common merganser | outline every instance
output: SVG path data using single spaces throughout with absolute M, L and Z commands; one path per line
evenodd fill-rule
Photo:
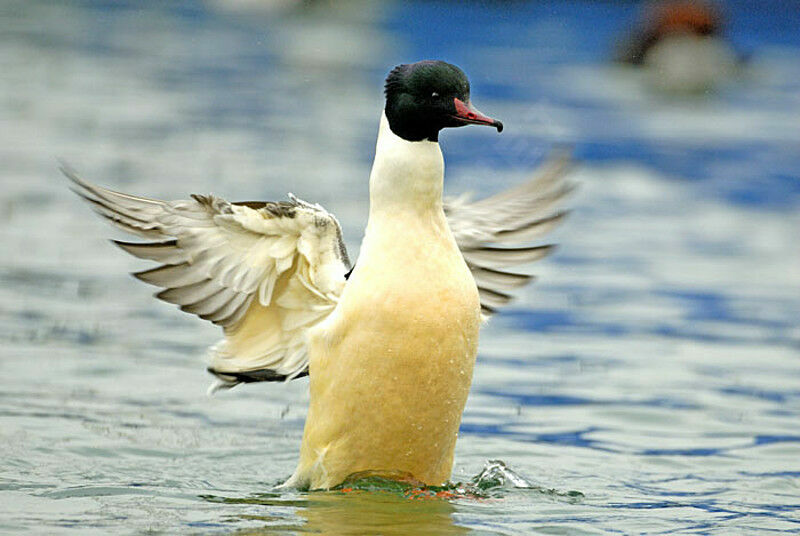
M 527 242 L 541 236 L 562 220 L 565 213 L 557 208 L 572 187 L 563 180 L 568 161 L 562 157 L 551 162 L 532 180 L 482 201 L 443 200 L 443 157 L 437 140 L 441 129 L 472 124 L 503 128 L 502 123 L 479 112 L 471 105 L 469 81 L 459 67 L 440 61 L 423 61 L 394 68 L 386 78 L 386 97 L 370 179 L 370 212 L 360 257 L 352 272 L 338 221 L 322 207 L 289 195 L 289 201 L 231 203 L 212 195 L 195 195 L 189 200 L 167 202 L 119 193 L 88 183 L 67 168 L 62 168 L 78 192 L 99 214 L 124 230 L 155 242 L 114 242 L 135 257 L 159 262 L 161 266 L 134 274 L 139 280 L 164 288 L 155 296 L 222 327 L 225 338 L 212 347 L 209 371 L 218 378 L 211 391 L 250 382 L 283 381 L 309 375 L 310 402 L 297 469 L 285 485 L 326 490 L 361 472 L 403 476 L 430 485 L 442 485 L 450 476 L 457 433 L 471 382 L 481 320 L 511 299 L 509 292 L 529 282 L 532 276 L 502 269 L 540 259 L 551 251 L 552 245 L 500 248 L 488 244 Z
M 720 9 L 713 3 L 700 0 L 663 0 L 648 4 L 636 27 L 618 47 L 616 55 L 617 61 L 639 67 L 644 67 L 649 84 L 655 89 L 668 93 L 700 93 L 709 91 L 726 79 L 732 76 L 743 61 L 732 48 L 722 34 L 723 20 Z

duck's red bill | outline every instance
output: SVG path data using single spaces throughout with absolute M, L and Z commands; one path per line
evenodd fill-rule
M 479 111 L 468 101 L 466 103 L 455 97 L 454 101 L 456 112 L 453 117 L 466 124 L 475 124 L 495 127 L 499 133 L 503 131 L 503 124 L 498 120 L 489 117 L 483 114 Z

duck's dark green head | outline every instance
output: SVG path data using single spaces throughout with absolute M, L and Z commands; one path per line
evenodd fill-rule
M 462 70 L 456 66 L 442 61 L 427 60 L 409 64 L 403 64 L 396 67 L 387 76 L 385 88 L 386 100 L 385 113 L 391 129 L 397 136 L 409 141 L 420 141 L 424 140 L 437 141 L 439 132 L 443 128 L 463 126 L 469 124 L 485 125 L 495 127 L 500 133 L 504 125 L 499 121 L 486 116 L 473 107 L 470 102 L 470 87 L 468 79 Z

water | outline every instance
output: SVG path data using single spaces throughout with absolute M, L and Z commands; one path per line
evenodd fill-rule
M 731 41 L 752 58 L 748 72 L 713 96 L 686 101 L 657 98 L 642 88 L 634 76 L 603 65 L 610 41 L 636 9 L 634 4 L 551 2 L 487 6 L 429 3 L 362 5 L 305 11 L 236 11 L 228 3 L 18 2 L 0 6 L 0 157 L 3 187 L 0 196 L 0 375 L 0 532 L 99 534 L 115 533 L 540 534 L 800 533 L 800 184 L 800 41 L 797 9 L 775 1 L 760 12 L 744 1 L 728 4 Z M 116 250 L 103 237 L 116 236 L 67 191 L 55 158 L 64 158 L 91 180 L 127 191 L 168 198 L 212 191 L 233 199 L 279 199 L 288 191 L 323 204 L 341 219 L 353 257 L 366 219 L 368 175 L 385 73 L 394 63 L 437 56 L 458 63 L 471 75 L 475 105 L 507 123 L 500 137 L 488 129 L 462 129 L 443 134 L 448 192 L 491 192 L 522 179 L 555 145 L 571 145 L 579 162 L 572 217 L 553 237 L 562 245 L 557 254 L 534 267 L 540 281 L 483 331 L 479 359 L 457 449 L 453 482 L 469 482 L 489 459 L 500 459 L 532 487 L 496 486 L 476 496 L 412 498 L 398 491 L 302 493 L 272 489 L 294 470 L 306 405 L 305 382 L 239 388 L 209 400 L 202 352 L 217 339 L 217 330 L 150 298 L 150 290 L 124 274 L 145 266 Z

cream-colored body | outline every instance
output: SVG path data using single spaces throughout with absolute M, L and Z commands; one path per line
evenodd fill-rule
M 450 476 L 457 433 L 470 386 L 477 347 L 480 318 L 480 307 L 476 284 L 451 233 L 442 209 L 443 161 L 438 142 L 408 142 L 394 135 L 383 117 L 370 182 L 371 201 L 369 222 L 360 258 L 333 314 L 309 335 L 310 403 L 298 468 L 288 484 L 319 489 L 338 485 L 349 475 L 364 471 L 404 472 L 430 485 L 444 484 Z
M 212 195 L 177 201 L 162 201 L 112 191 L 84 181 L 71 170 L 63 169 L 78 193 L 99 214 L 124 231 L 152 240 L 148 242 L 116 242 L 122 249 L 139 258 L 156 261 L 160 266 L 134 274 L 141 280 L 162 288 L 157 297 L 224 328 L 225 338 L 211 349 L 210 371 L 218 378 L 210 392 L 247 382 L 291 379 L 309 371 L 311 398 L 298 468 L 285 485 L 318 489 L 336 486 L 350 475 L 367 471 L 409 476 L 429 484 L 443 484 L 451 474 L 456 437 L 471 381 L 482 309 L 488 313 L 512 299 L 508 293 L 528 282 L 532 276 L 504 271 L 506 267 L 538 260 L 548 253 L 550 246 L 505 248 L 487 247 L 491 243 L 516 244 L 539 237 L 564 217 L 551 211 L 570 190 L 562 181 L 566 160 L 562 158 L 526 183 L 481 201 L 449 201 L 445 218 L 442 196 L 444 163 L 438 142 L 407 142 L 394 134 L 383 116 L 370 181 L 370 218 L 357 266 L 348 281 L 345 274 L 349 267 L 338 221 L 324 209 L 289 195 L 289 201 L 235 204 Z

